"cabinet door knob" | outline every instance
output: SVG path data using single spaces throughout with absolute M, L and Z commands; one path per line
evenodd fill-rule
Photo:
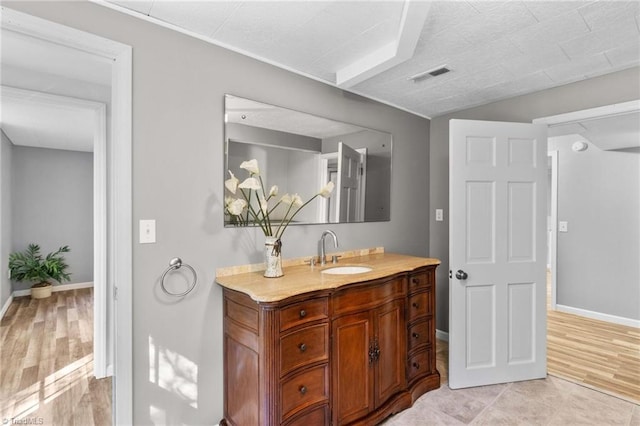
M 307 391 L 307 389 L 303 384 L 301 387 L 300 385 L 299 392 L 303 395 L 305 395 Z
M 417 302 L 413 302 L 415 303 L 412 303 L 412 306 L 417 309 L 419 308 L 419 304 Z
M 299 346 L 299 348 L 301 352 L 305 352 L 307 348 L 306 345 L 307 344 L 301 343 Z
M 300 316 L 300 318 L 302 318 L 306 317 L 307 313 L 304 309 L 301 309 L 299 314 Z
M 418 362 L 414 362 L 413 365 L 414 368 L 416 369 L 420 369 L 420 364 Z
M 413 331 L 412 336 L 417 339 L 418 337 L 419 339 L 419 333 L 414 332 Z

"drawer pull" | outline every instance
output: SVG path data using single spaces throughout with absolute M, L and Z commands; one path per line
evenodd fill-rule
M 307 313 L 304 309 L 302 309 L 299 314 L 300 318 L 302 318 L 306 317 Z
M 419 304 L 417 302 L 413 302 L 415 303 L 412 303 L 412 306 L 417 309 L 419 308 Z
M 417 285 L 421 282 L 420 281 L 419 279 L 414 277 L 413 279 L 412 277 L 412 283 L 416 285 Z
M 299 392 L 303 395 L 305 395 L 307 391 L 307 389 L 303 384 L 301 387 L 300 385 Z
M 413 331 L 412 336 L 417 339 L 418 337 L 419 339 L 419 333 L 414 332 Z
M 307 344 L 301 343 L 299 346 L 299 348 L 301 352 L 305 352 L 307 348 L 306 345 Z
M 414 368 L 419 370 L 420 368 L 420 364 L 418 362 L 414 362 L 413 365 Z

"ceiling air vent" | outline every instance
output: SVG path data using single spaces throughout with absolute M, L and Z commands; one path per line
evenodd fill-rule
M 446 65 L 442 65 L 433 69 L 416 74 L 408 78 L 408 80 L 412 80 L 415 82 L 421 81 L 428 78 L 439 76 L 446 73 L 450 72 L 450 69 Z

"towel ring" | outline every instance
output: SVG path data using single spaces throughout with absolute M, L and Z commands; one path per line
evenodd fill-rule
M 161 287 L 164 292 L 168 295 L 177 297 L 181 297 L 185 296 L 192 291 L 195 286 L 197 282 L 197 275 L 195 270 L 190 265 L 183 263 L 180 258 L 172 258 L 170 261 L 169 266 L 163 273 L 161 279 Z M 183 266 L 187 268 L 192 271 L 193 277 L 193 282 L 189 288 L 185 291 L 181 293 L 175 293 L 171 292 L 166 289 L 164 280 L 167 274 L 171 271 L 179 269 Z

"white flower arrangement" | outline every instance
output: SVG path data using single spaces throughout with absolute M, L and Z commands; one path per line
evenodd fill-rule
M 278 195 L 278 187 L 274 184 L 267 194 L 260 172 L 257 159 L 241 162 L 240 168 L 248 171 L 249 175 L 242 183 L 229 169 L 230 178 L 226 180 L 224 184 L 231 196 L 225 196 L 225 213 L 230 215 L 232 222 L 240 226 L 246 226 L 252 224 L 256 224 L 260 226 L 265 236 L 272 236 L 280 239 L 287 227 L 298 212 L 317 197 L 329 198 L 334 188 L 333 182 L 328 183 L 317 193 L 306 202 L 297 194 L 284 194 L 271 208 L 269 202 Z M 277 223 L 272 224 L 271 216 L 276 208 L 282 205 L 287 206 L 283 218 Z M 252 199 L 256 200 L 255 206 L 251 204 Z

